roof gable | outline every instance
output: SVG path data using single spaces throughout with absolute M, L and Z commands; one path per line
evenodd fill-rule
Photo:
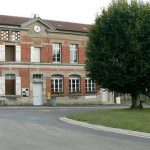
M 25 27 L 35 22 L 39 22 L 43 24 L 48 28 L 53 30 L 56 28 L 50 24 L 48 24 L 44 19 L 43 21 L 40 17 L 36 17 L 34 18 L 33 18 L 22 24 L 21 23 L 21 27 Z

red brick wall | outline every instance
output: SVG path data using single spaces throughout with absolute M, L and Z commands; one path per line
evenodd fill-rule
M 21 44 L 21 61 L 24 62 L 30 62 L 30 51 L 31 45 L 29 44 Z
M 21 83 L 22 87 L 23 88 L 29 88 L 30 86 L 30 82 L 29 69 L 24 69 L 26 68 L 22 69 L 19 69 L 19 76 L 21 77 L 22 85 Z
M 64 94 L 67 95 L 69 94 L 69 78 L 68 77 L 64 77 Z
M 84 64 L 85 62 L 85 48 L 81 47 L 79 47 L 78 52 L 78 56 L 79 62 L 78 60 L 79 64 Z
M 49 76 L 46 80 L 46 95 L 47 95 L 49 91 L 51 94 L 51 78 Z
M 63 46 L 62 49 L 62 63 L 66 63 L 66 64 L 70 63 L 70 59 L 69 46 Z
M 52 45 L 49 45 L 48 48 L 49 58 L 49 62 L 52 63 L 53 62 L 53 58 Z
M 48 63 L 49 61 L 49 51 L 47 46 L 45 46 L 41 48 L 40 55 L 40 62 L 43 63 Z
M 82 77 L 81 80 L 81 89 L 82 95 L 85 95 L 85 78 Z
M 20 39 L 24 42 L 31 42 L 32 41 L 32 37 L 26 36 L 22 36 L 22 39 Z
M 35 39 L 33 39 L 30 37 L 23 37 L 23 42 L 26 42 L 26 44 L 21 44 L 21 58 L 23 62 L 30 62 L 30 49 L 32 45 L 30 44 L 29 43 L 29 42 L 33 42 L 36 46 L 42 47 L 41 50 L 41 57 L 40 55 L 41 61 L 42 63 L 46 63 L 50 62 L 51 63 L 53 62 L 52 49 L 52 45 L 50 45 L 50 39 L 44 38 L 46 39 L 41 39 L 41 42 L 39 38 Z M 64 40 L 64 42 L 62 46 L 62 63 L 68 64 L 69 62 L 70 64 L 70 57 L 69 44 L 69 40 Z M 85 62 L 85 42 L 81 41 L 81 45 L 79 45 L 78 54 L 78 63 L 80 64 L 84 64 Z

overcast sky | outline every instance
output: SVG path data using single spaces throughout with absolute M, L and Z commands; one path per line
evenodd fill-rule
M 18 16 L 29 17 L 33 17 L 33 14 L 37 14 L 43 19 L 55 20 L 64 21 L 75 22 L 89 24 L 94 23 L 95 18 L 97 13 L 100 13 L 102 9 L 103 8 L 108 6 L 111 1 L 112 0 L 0 0 L 0 6 L 1 4 L 0 13 L 2 15 L 9 15 Z M 150 0 L 143 0 L 146 1 L 150 1 Z

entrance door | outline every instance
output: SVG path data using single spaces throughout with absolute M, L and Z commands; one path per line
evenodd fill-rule
M 33 105 L 37 105 L 35 106 L 39 105 L 43 105 L 42 94 L 43 93 L 42 90 L 42 83 L 33 83 Z

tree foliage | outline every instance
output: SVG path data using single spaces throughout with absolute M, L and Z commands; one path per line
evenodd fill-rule
M 87 44 L 87 55 L 86 68 L 89 73 L 88 75 L 98 84 L 102 87 L 114 91 L 121 93 L 127 93 L 131 94 L 132 98 L 132 106 L 137 108 L 137 98 L 139 94 L 144 93 L 150 90 L 150 4 L 139 1 L 133 0 L 129 4 L 127 0 L 114 0 L 107 9 L 103 9 L 102 14 L 96 17 L 95 24 L 91 28 L 89 34 L 89 40 Z

